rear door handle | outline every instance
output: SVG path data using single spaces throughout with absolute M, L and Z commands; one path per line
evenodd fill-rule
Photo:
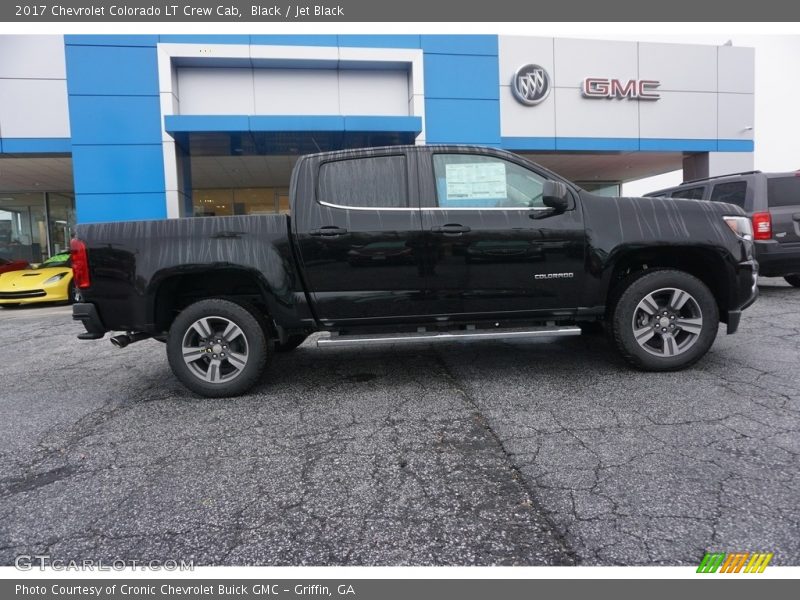
M 348 233 L 347 229 L 334 226 L 325 226 L 318 229 L 313 229 L 308 233 L 312 236 L 323 237 L 332 237 L 342 235 Z
M 446 225 L 432 227 L 431 230 L 433 233 L 437 233 L 447 235 L 461 235 L 459 234 L 470 232 L 471 230 L 470 226 L 465 226 L 458 224 L 444 224 Z
M 798 222 L 800 222 L 800 213 L 794 213 L 792 216 L 793 221 Z

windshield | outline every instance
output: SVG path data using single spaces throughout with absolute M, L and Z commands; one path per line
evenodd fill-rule
M 35 268 L 40 269 L 55 267 L 70 267 L 70 253 L 62 253 L 54 255 L 46 260 Z

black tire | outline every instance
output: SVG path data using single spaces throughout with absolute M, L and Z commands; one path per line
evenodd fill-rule
M 791 274 L 784 277 L 785 281 L 794 287 L 800 287 L 800 274 Z
M 6 304 L 0 305 L 3 308 L 9 308 L 7 309 L 19 307 L 21 305 L 18 303 L 10 303 L 12 304 L 7 303 Z
M 290 335 L 285 343 L 276 342 L 274 348 L 275 352 L 283 353 L 292 351 L 302 344 L 306 340 L 308 336 L 304 334 L 296 334 L 294 335 Z
M 672 371 L 687 368 L 704 356 L 716 338 L 719 322 L 719 312 L 714 296 L 706 285 L 695 277 L 682 271 L 665 269 L 649 271 L 631 280 L 622 292 L 611 314 L 611 326 L 612 340 L 626 362 L 638 369 L 649 371 Z M 680 310 L 674 310 L 668 301 L 676 289 L 690 296 Z M 662 299 L 666 304 L 649 315 L 649 309 L 642 308 L 647 302 L 645 298 Z M 686 323 L 686 331 L 672 324 Z M 639 332 L 641 343 L 637 339 L 634 331 Z M 663 323 L 666 333 L 660 333 Z M 667 322 L 660 321 L 663 316 Z M 654 333 L 649 330 L 652 325 Z
M 233 397 L 247 392 L 258 382 L 268 362 L 270 351 L 266 335 L 259 318 L 255 312 L 239 304 L 224 299 L 207 299 L 195 303 L 182 310 L 171 326 L 167 340 L 167 354 L 170 366 L 177 378 L 191 391 L 206 397 Z M 241 332 L 227 341 L 223 337 L 222 329 L 226 322 L 234 324 Z M 201 336 L 194 326 L 201 319 L 207 319 L 206 326 L 210 328 L 211 335 Z M 184 349 L 197 359 L 191 362 L 184 361 Z M 246 358 L 240 367 L 232 360 L 233 356 Z M 211 354 L 212 348 L 221 355 L 212 354 L 215 360 L 210 359 L 206 353 Z M 204 370 L 207 376 L 205 380 L 200 376 Z M 217 339 L 223 340 L 216 344 Z

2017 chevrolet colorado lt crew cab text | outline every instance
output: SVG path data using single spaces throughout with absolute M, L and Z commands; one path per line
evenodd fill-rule
M 593 195 L 517 155 L 496 149 L 461 146 L 397 146 L 315 154 L 299 158 L 291 177 L 291 214 L 175 219 L 78 225 L 72 244 L 74 278 L 83 300 L 73 306 L 73 317 L 86 325 L 82 339 L 99 339 L 108 331 L 126 332 L 111 339 L 119 346 L 150 337 L 164 341 L 172 371 L 191 391 L 208 396 L 231 396 L 245 392 L 259 380 L 272 352 L 293 350 L 313 331 L 331 331 L 316 342 L 329 345 L 576 335 L 584 324 L 604 321 L 619 352 L 633 367 L 656 371 L 682 369 L 700 359 L 714 342 L 720 321 L 735 333 L 742 311 L 757 298 L 757 264 L 753 257 L 752 228 L 741 207 L 668 198 L 612 198 Z

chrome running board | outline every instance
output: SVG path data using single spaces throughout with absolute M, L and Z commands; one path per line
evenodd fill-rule
M 478 329 L 441 332 L 433 331 L 426 331 L 411 333 L 376 334 L 366 335 L 340 335 L 333 333 L 330 338 L 321 338 L 317 340 L 317 346 L 343 346 L 375 344 L 394 344 L 442 342 L 468 340 L 525 339 L 531 338 L 561 336 L 573 336 L 581 334 L 581 328 L 576 326 L 560 327 L 554 326 L 516 329 L 476 330 Z

